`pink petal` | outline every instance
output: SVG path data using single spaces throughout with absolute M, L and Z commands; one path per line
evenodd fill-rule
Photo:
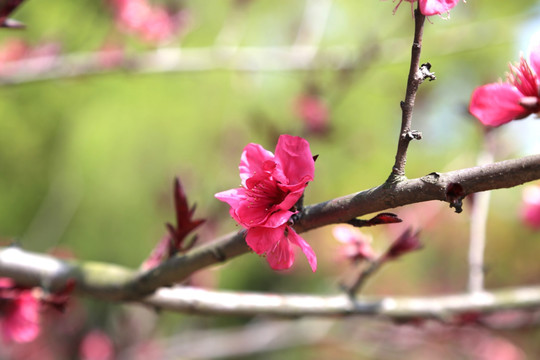
M 530 65 L 535 72 L 537 76 L 540 76 L 540 33 L 536 33 L 531 42 L 529 46 L 529 61 Z
M 275 153 L 276 162 L 280 164 L 284 175 L 288 178 L 288 184 L 297 184 L 300 182 L 304 182 L 313 180 L 314 174 L 314 161 L 307 140 L 302 138 L 288 135 L 281 135 L 279 138 Z
M 529 114 L 523 107 L 519 105 L 520 100 L 523 96 L 515 87 L 507 83 L 492 83 L 476 88 L 472 94 L 469 109 L 470 113 L 480 120 L 484 125 L 493 126 L 499 126 L 515 119 L 521 118 Z
M 523 201 L 521 211 L 521 216 L 524 223 L 534 229 L 540 230 L 540 185 L 532 185 L 524 188 L 523 193 Z
M 275 270 L 284 270 L 288 269 L 293 265 L 295 258 L 294 249 L 291 243 L 287 240 L 283 234 L 281 238 L 275 245 L 270 252 L 267 252 L 266 258 L 271 268 Z
M 353 227 L 345 225 L 338 225 L 334 227 L 333 226 L 332 232 L 333 236 L 340 242 L 345 244 L 350 243 L 355 244 L 360 237 L 358 233 L 359 231 Z
M 242 180 L 242 184 L 245 185 L 245 181 L 250 177 L 256 174 L 260 174 L 264 171 L 263 167 L 267 161 L 274 161 L 274 156 L 271 151 L 266 150 L 259 144 L 250 143 L 245 147 L 241 157 L 241 161 L 239 167 L 240 173 L 240 177 Z
M 286 224 L 294 213 L 290 211 L 286 210 L 277 210 L 279 211 L 272 212 L 270 216 L 268 217 L 264 223 L 264 227 L 268 227 L 275 228 Z
M 0 277 L 0 289 L 10 289 L 14 287 L 15 286 L 15 282 L 10 278 L 4 277 Z
M 278 204 L 278 208 L 283 210 L 292 208 L 297 202 L 303 194 L 306 186 L 305 184 L 299 184 L 299 186 L 291 187 L 283 186 L 279 185 L 280 189 L 281 189 L 286 193 L 288 193 L 280 204 Z M 298 189 L 293 189 L 296 187 Z M 288 190 L 291 189 L 293 190 Z
M 101 360 L 109 360 L 114 358 L 114 345 L 109 336 L 105 333 L 99 330 L 93 330 L 84 336 L 79 348 L 79 352 L 80 358 L 84 359 Z
M 243 222 L 238 215 L 237 211 L 242 205 L 245 201 L 247 197 L 244 188 L 237 188 L 214 194 L 218 200 L 225 202 L 231 206 L 229 210 L 231 217 L 240 223 L 244 223 Z
M 292 266 L 295 257 L 292 245 L 285 236 L 286 225 L 278 228 L 265 228 L 259 227 L 249 229 L 246 236 L 246 242 L 258 255 L 266 253 L 266 259 L 272 269 L 277 270 L 283 270 L 288 269 Z
M 256 253 L 260 255 L 271 251 L 281 239 L 284 239 L 285 226 L 277 228 L 256 227 L 248 229 L 246 237 L 246 242 L 249 247 Z
M 233 208 L 237 208 L 241 205 L 239 204 L 246 199 L 246 192 L 244 188 L 236 188 L 225 191 L 221 192 L 215 194 L 215 197 L 219 200 L 227 203 Z
M 313 250 L 307 242 L 290 227 L 288 227 L 288 240 L 292 243 L 300 247 L 306 256 L 309 264 L 313 272 L 315 272 L 317 268 L 317 259 L 315 254 Z
M 420 10 L 422 14 L 427 16 L 438 15 L 449 12 L 460 0 L 420 0 Z
M 39 302 L 31 293 L 31 291 L 23 291 L 17 299 L 11 304 L 8 312 L 2 320 L 2 330 L 4 338 L 10 340 L 20 343 L 33 341 L 37 337 L 40 331 L 39 322 Z

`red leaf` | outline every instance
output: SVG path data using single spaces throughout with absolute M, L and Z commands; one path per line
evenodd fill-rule
M 373 217 L 372 219 L 368 220 L 369 226 L 377 225 L 382 224 L 384 224 L 399 223 L 403 221 L 395 214 L 391 213 L 380 213 Z
M 395 214 L 391 213 L 380 213 L 368 220 L 357 219 L 353 219 L 347 222 L 348 223 L 356 227 L 366 227 L 384 224 L 399 223 L 403 221 Z
M 14 20 L 7 18 L 24 0 L 0 0 L 0 27 L 16 28 L 25 27 L 22 24 Z
M 182 244 L 186 236 L 205 221 L 204 219 L 192 220 L 192 217 L 195 211 L 196 205 L 194 204 L 191 209 L 189 208 L 186 195 L 180 182 L 179 178 L 176 177 L 173 190 L 174 192 L 174 198 L 176 218 L 177 224 L 176 228 L 169 224 L 168 228 L 174 242 L 174 246 L 176 250 L 181 251 L 182 249 Z
M 155 267 L 162 262 L 180 252 L 185 252 L 193 245 L 193 241 L 187 244 L 185 242 L 187 235 L 200 225 L 206 221 L 202 219 L 193 220 L 192 217 L 195 211 L 195 205 L 189 208 L 186 196 L 179 179 L 177 177 L 173 185 L 176 226 L 169 223 L 166 224 L 167 229 L 167 233 L 154 248 L 149 257 L 145 260 L 141 266 L 144 271 Z
M 422 245 L 419 240 L 419 232 L 414 232 L 409 228 L 398 237 L 384 255 L 384 259 L 395 259 L 405 254 L 422 248 Z
M 148 258 L 142 263 L 141 268 L 143 270 L 148 270 L 153 268 L 157 266 L 162 262 L 167 259 L 171 257 L 171 251 L 173 242 L 169 233 L 167 233 L 159 242 L 154 248 Z

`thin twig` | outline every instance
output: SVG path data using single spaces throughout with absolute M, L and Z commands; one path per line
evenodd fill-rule
M 380 257 L 370 262 L 368 266 L 363 268 L 362 269 L 356 278 L 354 282 L 345 288 L 346 292 L 350 297 L 355 298 L 357 294 L 364 285 L 368 279 L 376 273 L 384 262 L 384 259 Z
M 395 182 L 405 175 L 405 168 L 407 151 L 409 143 L 414 137 L 410 137 L 413 109 L 417 91 L 420 84 L 423 80 L 424 76 L 420 71 L 420 60 L 423 32 L 425 17 L 418 8 L 414 11 L 415 23 L 415 28 L 414 37 L 411 54 L 411 59 L 406 91 L 405 100 L 401 102 L 402 116 L 401 125 L 395 162 L 390 176 L 388 182 Z

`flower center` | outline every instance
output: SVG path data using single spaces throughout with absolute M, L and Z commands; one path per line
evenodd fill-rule
M 508 82 L 517 88 L 524 96 L 529 97 L 539 97 L 538 92 L 539 91 L 537 75 L 534 73 L 525 59 L 521 57 L 519 64 L 514 65 L 510 64 L 510 72 L 507 76 Z

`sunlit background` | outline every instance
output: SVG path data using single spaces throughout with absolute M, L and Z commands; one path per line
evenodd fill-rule
M 12 17 L 28 25 L 25 30 L 0 30 L 0 81 L 0 120 L 0 239 L 5 245 L 15 239 L 26 249 L 85 260 L 96 260 L 137 268 L 166 231 L 164 224 L 173 221 L 172 186 L 175 175 L 181 179 L 190 202 L 198 204 L 195 216 L 207 220 L 197 231 L 200 244 L 239 228 L 229 216 L 227 206 L 214 198 L 214 193 L 239 186 L 238 165 L 243 146 L 254 141 L 273 151 L 279 134 L 303 135 L 310 143 L 312 152 L 317 155 L 315 179 L 306 189 L 305 204 L 316 203 L 382 184 L 390 173 L 395 154 L 408 69 L 413 26 L 410 4 L 405 1 L 394 15 L 392 1 L 308 0 L 181 1 L 151 2 L 178 15 L 172 35 L 154 42 L 115 20 L 114 2 L 94 1 L 27 2 Z M 33 358 L 42 358 L 48 350 L 57 358 L 72 353 L 85 334 L 99 330 L 112 342 L 117 358 L 187 358 L 324 359 L 335 353 L 344 359 L 493 359 L 482 346 L 506 354 L 505 360 L 540 356 L 538 330 L 491 332 L 478 328 L 448 329 L 436 326 L 394 326 L 365 319 L 329 320 L 300 319 L 293 322 L 269 322 L 263 318 L 211 317 L 154 312 L 148 309 L 79 298 L 65 316 L 66 331 L 52 330 L 43 337 L 61 333 L 72 339 L 67 345 L 57 341 L 54 348 L 34 346 Z M 509 61 L 517 61 L 540 24 L 540 8 L 535 1 L 470 1 L 458 4 L 447 21 L 435 15 L 426 22 L 421 62 L 430 62 L 438 80 L 421 84 L 412 126 L 423 133 L 423 140 L 411 143 L 406 170 L 409 178 L 474 166 L 483 144 L 482 128 L 466 111 L 474 87 L 503 78 Z M 374 247 L 381 252 L 408 226 L 420 230 L 424 248 L 384 267 L 363 289 L 365 295 L 435 295 L 466 291 L 469 211 L 467 202 L 463 214 L 455 214 L 445 203 L 431 202 L 393 210 L 405 223 L 364 230 L 374 238 Z M 331 226 L 304 234 L 319 258 L 319 269 L 314 275 L 300 252 L 291 271 L 273 272 L 264 259 L 250 253 L 222 265 L 200 271 L 190 280 L 192 285 L 219 289 L 327 294 L 337 292 L 351 265 L 336 258 L 339 243 L 332 237 Z M 521 187 L 493 192 L 487 230 L 486 287 L 495 288 L 532 284 L 538 281 L 540 236 L 519 222 Z M 495 130 L 496 161 L 539 152 L 539 121 L 527 118 Z M 76 76 L 49 69 L 55 61 L 89 58 L 101 52 L 100 68 Z M 14 77 L 9 63 L 34 56 L 33 68 Z M 181 52 L 192 60 L 175 67 L 168 66 Z M 159 57 L 161 62 L 145 61 L 145 55 Z M 126 65 L 133 57 L 142 63 Z

